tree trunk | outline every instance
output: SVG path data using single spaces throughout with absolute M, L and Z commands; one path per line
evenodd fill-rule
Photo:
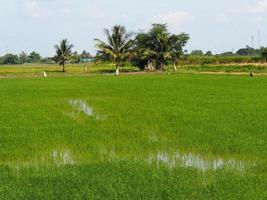
M 174 68 L 174 71 L 177 71 L 177 69 L 175 61 L 174 62 L 174 66 L 173 64 Z
M 151 70 L 150 65 L 150 60 L 148 60 L 147 67 L 148 71 L 150 71 Z
M 119 63 L 117 63 L 116 66 L 116 73 L 115 71 L 116 76 L 119 76 Z
M 154 70 L 153 65 L 153 64 L 149 59 L 148 64 L 148 69 L 149 71 L 153 71 Z
M 152 62 L 150 62 L 150 65 L 151 71 L 154 71 L 154 67 Z
M 65 63 L 63 61 L 63 68 L 62 72 L 65 72 Z
M 160 67 L 162 71 L 164 70 L 164 66 L 163 62 L 160 62 Z

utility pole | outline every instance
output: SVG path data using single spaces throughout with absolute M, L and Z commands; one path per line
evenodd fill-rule
M 258 30 L 258 48 L 262 47 L 261 46 L 261 32 L 262 31 Z
M 252 41 L 252 46 L 250 47 L 254 48 L 254 36 L 251 37 Z

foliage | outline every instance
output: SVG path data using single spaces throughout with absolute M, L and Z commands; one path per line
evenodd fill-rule
M 206 56 L 212 56 L 213 55 L 212 51 L 207 51 L 205 55 Z
M 196 56 L 203 56 L 204 54 L 202 50 L 193 50 L 191 53 L 191 55 Z
M 28 63 L 29 63 L 29 58 L 27 54 L 27 52 L 26 54 L 23 50 L 19 55 L 19 59 L 21 64 Z
M 74 52 L 71 57 L 71 61 L 69 62 L 79 64 L 80 63 L 82 58 L 81 55 L 78 54 L 78 52 Z
M 255 49 L 251 47 L 247 46 L 246 48 L 242 48 L 237 51 L 236 54 L 236 55 L 243 56 L 259 56 L 260 54 L 260 49 Z
M 224 52 L 220 54 L 218 55 L 220 56 L 235 56 L 235 54 L 231 51 L 226 51 L 228 52 Z
M 92 59 L 95 57 L 93 56 L 88 52 L 84 50 L 81 54 L 80 57 L 83 59 Z
M 0 58 L 0 63 L 3 64 L 20 64 L 20 61 L 18 56 L 14 54 L 8 54 L 4 55 L 4 56 Z
M 267 62 L 267 48 L 262 48 L 261 51 L 261 56 L 264 61 Z
M 29 63 L 39 63 L 41 60 L 42 59 L 39 53 L 36 53 L 34 50 L 33 53 L 32 51 L 28 57 Z
M 152 61 L 155 64 L 157 69 L 163 70 L 164 66 L 169 61 L 176 62 L 180 57 L 183 53 L 183 48 L 189 40 L 189 35 L 184 33 L 177 35 L 169 33 L 168 28 L 166 24 L 153 24 L 151 29 L 146 33 L 144 32 L 138 33 L 135 39 L 135 50 L 136 54 L 133 60 L 135 63 L 144 65 L 145 63 L 149 66 Z
M 169 52 L 170 58 L 174 64 L 183 54 L 183 48 L 187 43 L 190 38 L 188 34 L 184 33 L 180 33 L 182 34 L 176 35 L 174 34 L 170 35 L 168 43 L 169 43 Z
M 229 64 L 225 65 L 219 64 L 218 65 L 214 64 L 207 64 L 205 65 L 184 65 L 180 66 L 180 72 L 188 73 L 191 72 L 208 72 L 206 73 L 213 72 L 233 73 L 243 73 L 244 75 L 247 74 L 247 75 L 251 72 L 253 72 L 255 74 L 267 74 L 267 65 L 247 64 Z
M 95 39 L 96 43 L 96 46 L 98 50 L 98 56 L 96 57 L 101 57 L 101 56 L 105 58 L 110 59 L 116 63 L 116 69 L 118 70 L 119 67 L 122 62 L 130 56 L 132 48 L 132 39 L 131 41 L 132 33 L 127 32 L 125 27 L 120 25 L 116 25 L 112 27 L 111 31 L 107 29 L 104 29 L 104 33 L 106 37 L 107 42 L 105 42 L 99 39 Z
M 209 56 L 201 56 L 189 55 L 185 55 L 180 59 L 179 64 L 194 64 L 198 65 L 211 64 L 230 64 L 249 63 L 258 63 L 262 62 L 262 58 L 259 56 L 254 57 L 246 56 L 239 56 L 235 55 L 231 56 L 223 56 L 219 55 Z
M 62 65 L 62 71 L 65 72 L 65 64 L 71 61 L 72 51 L 73 45 L 69 43 L 70 42 L 66 39 L 63 39 L 60 43 L 59 45 L 55 45 L 56 53 L 56 61 L 60 64 L 58 65 Z
M 34 51 L 28 55 L 28 54 L 23 51 L 21 53 L 17 55 L 15 54 L 7 54 L 1 57 L 0 58 L 0 64 L 7 64 L 5 65 L 11 64 L 16 65 L 20 64 L 35 63 L 52 63 L 52 59 L 47 57 L 42 58 L 39 53 L 38 53 Z

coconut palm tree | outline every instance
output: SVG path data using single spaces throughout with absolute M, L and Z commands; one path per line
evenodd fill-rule
M 69 62 L 71 58 L 72 54 L 72 49 L 74 46 L 72 44 L 71 45 L 67 39 L 63 39 L 60 43 L 59 45 L 55 45 L 56 53 L 56 59 L 60 66 L 61 64 L 62 66 L 62 71 L 65 72 L 65 64 Z
M 164 65 L 167 61 L 169 57 L 169 35 L 170 35 L 167 29 L 167 25 L 165 24 L 153 24 L 151 29 L 146 33 L 138 33 L 135 39 L 136 50 L 139 54 L 140 59 L 148 60 L 147 61 L 147 65 L 150 70 L 151 66 L 151 62 L 156 64 L 156 68 L 159 69 L 163 70 L 164 69 Z
M 142 67 L 147 66 L 148 71 L 153 70 L 154 70 L 153 61 L 157 54 L 157 52 L 155 52 L 150 48 L 150 35 L 146 33 L 142 32 L 137 34 L 134 40 L 134 59 L 138 62 L 136 63 L 140 64 L 144 66 Z
M 170 35 L 168 31 L 167 26 L 166 24 L 153 24 L 151 29 L 148 34 L 149 34 L 149 38 L 150 38 L 148 47 L 149 47 L 151 52 L 155 52 L 155 57 L 157 68 L 164 70 L 164 65 L 167 61 L 168 60 L 169 40 L 169 35 Z
M 95 39 L 96 43 L 96 46 L 98 50 L 98 54 L 101 54 L 106 56 L 110 58 L 115 62 L 116 66 L 116 75 L 119 75 L 119 67 L 122 61 L 129 57 L 131 52 L 132 46 L 132 42 L 131 38 L 132 34 L 127 32 L 125 27 L 120 25 L 115 25 L 111 30 L 111 31 L 107 29 L 104 29 L 104 33 L 107 39 L 107 43 L 99 39 Z
M 146 61 L 148 69 L 153 69 L 152 63 L 156 63 L 156 68 L 159 69 L 164 70 L 164 65 L 171 61 L 172 61 L 174 66 L 174 70 L 178 70 L 177 69 L 175 64 L 180 57 L 183 53 L 183 48 L 186 44 L 190 38 L 188 34 L 184 33 L 177 35 L 169 33 L 168 28 L 166 24 L 153 24 L 151 29 L 147 32 L 142 32 L 137 34 L 135 40 L 135 49 L 137 60 L 141 60 L 142 65 Z

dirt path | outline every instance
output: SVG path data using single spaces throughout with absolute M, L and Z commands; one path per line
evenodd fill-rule
M 150 72 L 142 71 L 140 72 L 134 72 L 124 73 L 120 73 L 121 76 L 128 76 L 147 75 L 151 75 L 170 74 L 187 74 L 206 75 L 224 75 L 243 76 L 247 76 L 251 75 L 247 72 L 208 72 L 210 71 L 204 72 L 179 72 L 175 73 L 171 72 L 160 72 L 162 71 Z M 103 75 L 107 76 L 111 76 L 115 75 L 113 73 L 93 74 L 78 74 L 72 73 L 74 74 L 69 73 L 63 74 L 52 74 L 52 75 L 48 73 L 48 77 L 63 77 L 78 76 L 83 77 L 92 76 Z M 5 74 L 7 75 L 0 75 L 0 79 L 4 79 L 21 78 L 41 78 L 43 77 L 42 74 L 30 74 L 24 73 L 26 74 L 21 74 L 17 75 L 13 74 L 11 75 Z M 267 76 L 267 73 L 262 73 L 260 74 L 255 74 L 255 76 Z

